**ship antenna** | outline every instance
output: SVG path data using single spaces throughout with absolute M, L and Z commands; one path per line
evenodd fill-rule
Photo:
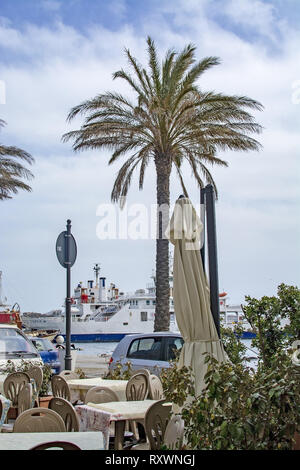
M 96 283 L 96 287 L 98 287 L 98 281 L 100 269 L 100 267 L 99 263 L 96 263 L 93 269 L 95 273 Z

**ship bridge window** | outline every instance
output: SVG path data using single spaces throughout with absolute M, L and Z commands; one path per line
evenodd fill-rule
M 149 305 L 150 305 L 150 300 L 146 300 L 146 304 Z
M 147 312 L 141 312 L 141 321 L 147 321 L 148 319 Z

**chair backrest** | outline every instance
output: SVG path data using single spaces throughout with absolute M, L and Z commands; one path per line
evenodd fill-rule
M 150 399 L 156 400 L 160 400 L 164 398 L 163 393 L 163 388 L 160 378 L 155 375 L 150 375 L 149 380 L 149 395 Z
M 18 395 L 21 390 L 25 384 L 30 383 L 30 378 L 28 374 L 24 372 L 13 372 L 6 377 L 3 384 L 3 388 L 4 394 L 11 402 L 11 407 L 18 407 Z
M 147 397 L 149 386 L 148 377 L 147 375 L 143 373 L 139 373 L 132 376 L 128 381 L 126 387 L 126 397 L 127 401 L 139 401 L 143 400 Z
M 37 394 L 40 390 L 42 385 L 43 379 L 43 371 L 42 367 L 37 366 L 33 366 L 26 372 L 29 376 L 29 377 L 34 379 L 36 384 Z
M 40 444 L 35 446 L 28 450 L 46 450 L 56 448 L 54 449 L 61 450 L 80 450 L 82 449 L 75 444 L 71 442 L 61 441 L 50 441 L 52 442 L 48 442 Z
M 68 370 L 62 370 L 58 375 L 64 378 L 66 381 L 74 379 L 79 379 L 79 375 L 76 372 Z
M 75 409 L 71 403 L 64 399 L 57 397 L 53 397 L 49 403 L 48 408 L 54 411 L 59 414 L 62 418 L 65 424 L 66 430 L 68 432 L 78 432 L 80 427 L 79 420 L 78 416 Z
M 41 408 L 33 408 L 25 411 L 20 415 L 17 418 L 14 424 L 13 431 L 17 433 L 38 432 L 66 432 L 66 428 L 63 419 L 55 411 L 45 408 Z
M 150 450 L 159 450 L 164 442 L 164 437 L 167 424 L 169 420 L 172 406 L 171 404 L 166 404 L 165 400 L 160 400 L 151 405 L 148 410 L 145 416 L 145 426 L 146 434 L 148 438 L 150 446 Z
M 146 376 L 150 376 L 151 373 L 150 372 L 148 369 L 142 368 L 143 369 L 133 370 L 132 370 L 130 375 L 132 376 L 138 374 L 142 373 L 148 375 Z
M 18 395 L 18 415 L 31 408 L 32 408 L 32 387 L 31 383 L 26 383 L 20 391 Z
M 164 443 L 168 449 L 173 450 L 180 450 L 182 446 L 184 435 L 184 422 L 182 418 L 178 415 L 172 416 L 167 425 L 164 436 Z
M 71 394 L 67 381 L 62 377 L 58 375 L 54 375 L 51 379 L 51 386 L 52 392 L 54 397 L 58 397 L 63 398 L 69 401 L 71 400 Z
M 95 386 L 88 390 L 88 391 L 85 397 L 85 404 L 90 403 L 105 403 L 115 401 L 119 401 L 119 399 L 116 393 L 112 390 L 106 387 L 102 386 Z

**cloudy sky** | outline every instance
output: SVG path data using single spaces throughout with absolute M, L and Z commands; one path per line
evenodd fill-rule
M 229 168 L 211 169 L 220 193 L 217 208 L 217 221 L 220 289 L 228 292 L 231 303 L 243 302 L 245 294 L 257 297 L 276 294 L 277 285 L 282 282 L 299 286 L 299 244 L 300 60 L 299 0 L 150 0 L 146 2 L 133 0 L 0 0 L 0 116 L 8 125 L 1 131 L 0 140 L 5 145 L 16 145 L 30 152 L 35 159 L 32 193 L 21 193 L 12 200 L 0 203 L 0 268 L 3 272 L 5 293 L 10 303 L 19 302 L 23 311 L 46 311 L 61 305 L 65 294 L 65 272 L 56 259 L 55 244 L 58 234 L 65 229 L 66 219 L 71 218 L 73 233 L 78 243 L 78 258 L 72 273 L 73 284 L 92 278 L 93 263 L 100 262 L 104 276 L 125 291 L 133 291 L 146 285 L 154 267 L 155 257 L 155 240 L 129 239 L 98 240 L 96 231 L 99 220 L 98 205 L 110 203 L 110 193 L 119 165 L 107 167 L 109 152 L 88 152 L 73 154 L 70 144 L 61 143 L 61 134 L 80 125 L 80 120 L 67 125 L 66 117 L 71 107 L 102 92 L 113 90 L 130 93 L 122 82 L 111 80 L 114 71 L 127 66 L 123 50 L 126 46 L 141 63 L 146 62 L 145 41 L 148 34 L 154 39 L 161 57 L 170 48 L 180 49 L 189 42 L 196 45 L 198 59 L 211 55 L 220 57 L 222 63 L 203 76 L 199 85 L 202 89 L 249 96 L 264 104 L 264 111 L 254 115 L 264 129 L 259 139 L 263 147 L 260 152 L 219 154 L 229 163 Z M 145 204 L 148 208 L 155 203 L 155 174 L 153 168 L 149 168 L 143 192 L 139 192 L 137 179 L 133 180 L 127 204 Z M 199 203 L 199 191 L 188 169 L 185 176 L 193 204 Z M 172 202 L 181 194 L 178 182 L 172 177 Z

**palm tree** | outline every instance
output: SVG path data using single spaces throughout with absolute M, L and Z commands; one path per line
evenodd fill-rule
M 23 179 L 30 180 L 34 175 L 17 160 L 19 159 L 31 165 L 34 161 L 33 157 L 28 153 L 21 149 L 13 146 L 5 146 L 0 143 L 0 200 L 3 200 L 12 198 L 12 194 L 16 194 L 20 190 L 31 191 L 31 187 L 23 181 Z M 4 121 L 0 119 L 0 128 L 6 125 Z
M 172 167 L 177 174 L 185 196 L 189 194 L 183 180 L 182 170 L 183 162 L 187 161 L 199 186 L 209 183 L 216 189 L 212 176 L 206 165 L 211 164 L 227 166 L 227 162 L 217 156 L 218 152 L 229 149 L 238 151 L 259 150 L 260 144 L 248 135 L 252 133 L 259 133 L 261 129 L 248 110 L 262 110 L 262 105 L 252 99 L 242 96 L 229 96 L 219 93 L 202 91 L 196 83 L 203 73 L 215 65 L 219 64 L 219 59 L 215 57 L 207 57 L 197 63 L 195 57 L 195 46 L 189 44 L 179 53 L 169 50 L 160 66 L 154 41 L 148 36 L 147 45 L 149 60 L 148 69 L 143 68 L 127 49 L 125 50 L 133 75 L 122 69 L 113 74 L 113 79 L 121 78 L 129 84 L 136 96 L 135 101 L 131 101 L 121 94 L 114 92 L 106 92 L 73 108 L 68 115 L 68 122 L 78 115 L 84 115 L 85 119 L 80 129 L 66 133 L 63 137 L 64 142 L 72 140 L 74 151 L 107 148 L 113 152 L 108 164 L 113 163 L 126 154 L 130 154 L 119 170 L 112 191 L 111 198 L 114 202 L 122 200 L 127 194 L 134 171 L 139 168 L 139 189 L 143 188 L 146 167 L 153 160 L 157 177 L 157 205 L 167 208 L 162 218 L 158 211 L 157 218 L 160 233 L 156 241 L 156 300 L 155 331 L 166 331 L 169 327 L 169 263 L 168 240 L 163 238 L 164 226 L 169 217 L 170 191 L 169 183 Z

